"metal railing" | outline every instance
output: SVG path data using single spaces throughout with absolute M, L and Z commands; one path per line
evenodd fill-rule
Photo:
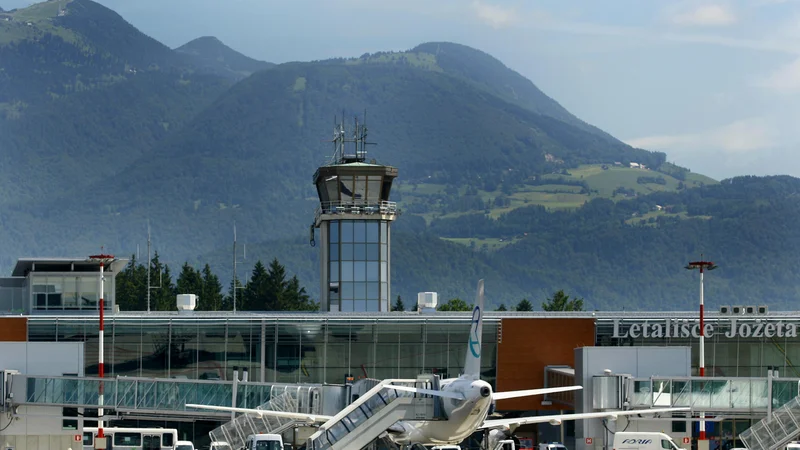
M 800 433 L 800 398 L 796 397 L 779 408 L 775 410 L 773 414 L 765 418 L 740 434 L 739 438 L 744 442 L 748 449 L 753 450 L 775 450 L 783 447 L 787 444 L 795 439 Z
M 229 422 L 209 432 L 210 437 L 212 442 L 218 441 L 227 442 L 234 450 L 243 447 L 247 436 L 260 433 L 279 434 L 295 425 L 298 422 L 292 419 L 266 415 L 260 416 L 256 414 L 247 413 L 238 416 Z M 283 392 L 257 408 L 261 410 L 316 414 L 320 413 L 320 405 L 313 402 L 315 387 L 300 386 L 295 388 L 284 388 Z
M 369 420 L 379 415 L 383 410 L 390 411 L 390 406 L 400 403 L 404 406 L 409 406 L 414 397 L 435 400 L 432 396 L 425 394 L 416 394 L 411 392 L 392 389 L 392 385 L 404 386 L 419 386 L 430 389 L 439 387 L 438 380 L 433 386 L 422 376 L 416 379 L 392 379 L 382 380 L 374 384 L 371 389 L 321 426 L 318 431 L 308 438 L 306 448 L 310 450 L 322 450 L 346 447 L 347 436 L 361 426 L 367 424 Z M 430 415 L 426 415 L 420 410 L 415 411 L 418 415 L 414 416 L 414 420 L 434 420 L 441 417 L 442 412 L 431 401 Z M 363 440 L 371 440 L 377 438 L 379 434 L 373 436 L 365 435 L 359 437 Z
M 348 200 L 346 201 L 333 201 L 321 202 L 315 213 L 317 221 L 322 214 L 331 214 L 335 215 L 339 214 L 362 215 L 373 215 L 378 214 L 382 216 L 394 216 L 400 214 L 400 210 L 397 206 L 396 202 L 388 201 L 349 200 Z

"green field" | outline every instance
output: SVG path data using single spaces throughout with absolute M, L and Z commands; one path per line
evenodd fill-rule
M 685 180 L 681 181 L 670 175 L 650 170 L 609 165 L 584 165 L 568 170 L 566 174 L 550 174 L 542 176 L 542 181 L 552 180 L 553 184 L 521 184 L 514 187 L 510 195 L 504 195 L 498 190 L 490 192 L 479 189 L 473 192 L 487 207 L 458 211 L 446 210 L 445 206 L 452 203 L 455 198 L 467 196 L 468 186 L 457 187 L 431 183 L 397 183 L 394 188 L 401 196 L 400 207 L 422 217 L 429 223 L 436 218 L 454 218 L 466 214 L 481 212 L 495 219 L 506 213 L 518 208 L 533 205 L 541 205 L 551 210 L 574 209 L 595 198 L 607 198 L 616 201 L 660 191 L 678 191 L 682 184 L 684 188 L 698 187 L 704 184 L 714 184 L 718 182 L 706 176 L 689 172 L 685 174 Z M 489 250 L 495 250 L 509 244 L 512 240 L 462 238 L 449 240 L 466 245 Z M 649 219 L 664 216 L 687 217 L 685 213 L 674 214 L 661 211 L 654 211 L 644 215 L 633 217 L 625 222 L 634 225 L 655 225 Z M 585 192 L 584 187 L 560 183 L 566 182 L 586 182 L 590 192 Z M 494 204 L 497 197 L 506 197 L 506 202 L 501 206 Z M 639 183 L 639 177 L 646 177 L 654 182 Z M 614 192 L 622 187 L 626 192 Z
M 479 250 L 494 251 L 511 244 L 515 243 L 519 240 L 515 238 L 508 239 L 488 238 L 443 238 L 441 239 L 460 244 Z
M 67 6 L 73 0 L 51 0 L 41 3 L 37 3 L 25 8 L 4 14 L 12 19 L 6 22 L 0 14 L 0 45 L 4 45 L 15 41 L 40 37 L 46 33 L 50 33 L 62 37 L 66 42 L 76 43 L 78 39 L 77 35 L 70 30 L 53 25 L 52 20 L 58 17 L 60 9 Z
M 660 211 L 651 211 L 645 214 L 632 217 L 624 222 L 631 225 L 656 226 L 655 220 L 651 222 L 651 219 L 656 219 L 660 217 L 678 217 L 682 219 L 690 219 L 690 218 L 686 212 L 674 213 L 670 213 L 662 210 Z M 712 218 L 709 216 L 699 216 L 692 216 L 691 219 L 692 219 L 707 220 Z
M 349 65 L 368 64 L 376 64 L 405 63 L 414 67 L 419 67 L 428 70 L 440 72 L 442 71 L 438 64 L 435 56 L 430 54 L 424 53 L 386 52 L 382 52 L 364 57 L 349 59 L 344 63 Z

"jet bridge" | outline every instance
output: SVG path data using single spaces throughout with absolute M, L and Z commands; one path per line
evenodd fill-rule
M 13 404 L 93 409 L 97 408 L 100 383 L 103 383 L 106 418 L 115 415 L 120 418 L 140 417 L 144 418 L 156 416 L 165 420 L 183 418 L 221 420 L 231 417 L 230 413 L 187 409 L 185 404 L 199 404 L 215 406 L 231 406 L 233 401 L 238 408 L 255 408 L 270 403 L 273 407 L 292 408 L 296 412 L 319 414 L 323 411 L 321 401 L 314 402 L 313 391 L 317 391 L 317 400 L 323 391 L 329 397 L 343 397 L 344 386 L 325 386 L 317 384 L 295 384 L 200 380 L 123 377 L 110 378 L 41 376 L 13 374 Z M 338 411 L 343 402 L 337 398 L 328 405 Z M 285 394 L 293 398 L 289 402 Z
M 766 417 L 739 435 L 749 450 L 774 450 L 781 449 L 800 435 L 800 378 L 774 378 L 771 374 L 767 377 L 652 377 L 648 379 L 631 379 L 632 385 L 631 407 L 690 407 L 694 414 L 704 412 L 711 421 L 713 416 L 732 417 L 762 414 Z
M 444 416 L 441 397 L 395 390 L 390 385 L 409 385 L 420 388 L 439 390 L 439 378 L 435 375 L 421 375 L 416 379 L 391 379 L 381 381 L 320 427 L 318 431 L 309 438 L 306 445 L 306 450 L 329 450 L 360 449 L 379 438 L 394 424 L 399 421 L 442 420 Z

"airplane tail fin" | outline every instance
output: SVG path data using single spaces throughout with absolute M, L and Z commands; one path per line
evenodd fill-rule
M 463 375 L 475 379 L 480 379 L 482 342 L 482 323 L 484 307 L 484 281 L 482 278 L 478 283 L 476 301 L 472 314 L 471 323 L 466 354 L 464 371 Z

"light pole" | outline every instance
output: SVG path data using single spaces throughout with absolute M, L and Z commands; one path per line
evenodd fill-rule
M 718 267 L 713 262 L 704 260 L 701 253 L 701 260 L 689 262 L 685 268 L 689 270 L 699 269 L 700 275 L 700 300 L 699 307 L 700 321 L 699 325 L 700 331 L 699 360 L 699 371 L 700 377 L 705 377 L 705 356 L 704 345 L 705 337 L 704 314 L 704 270 L 713 270 Z M 705 414 L 700 412 L 699 435 L 699 440 L 703 441 L 706 440 L 705 427 Z
M 110 262 L 115 259 L 113 255 L 105 254 L 101 254 L 97 255 L 93 255 L 88 258 L 92 261 L 99 261 L 100 266 L 99 287 L 99 328 L 98 351 L 98 376 L 100 379 L 99 385 L 98 408 L 98 432 L 95 449 L 106 449 L 106 444 L 103 426 L 104 404 L 104 324 L 104 266 L 106 262 Z

